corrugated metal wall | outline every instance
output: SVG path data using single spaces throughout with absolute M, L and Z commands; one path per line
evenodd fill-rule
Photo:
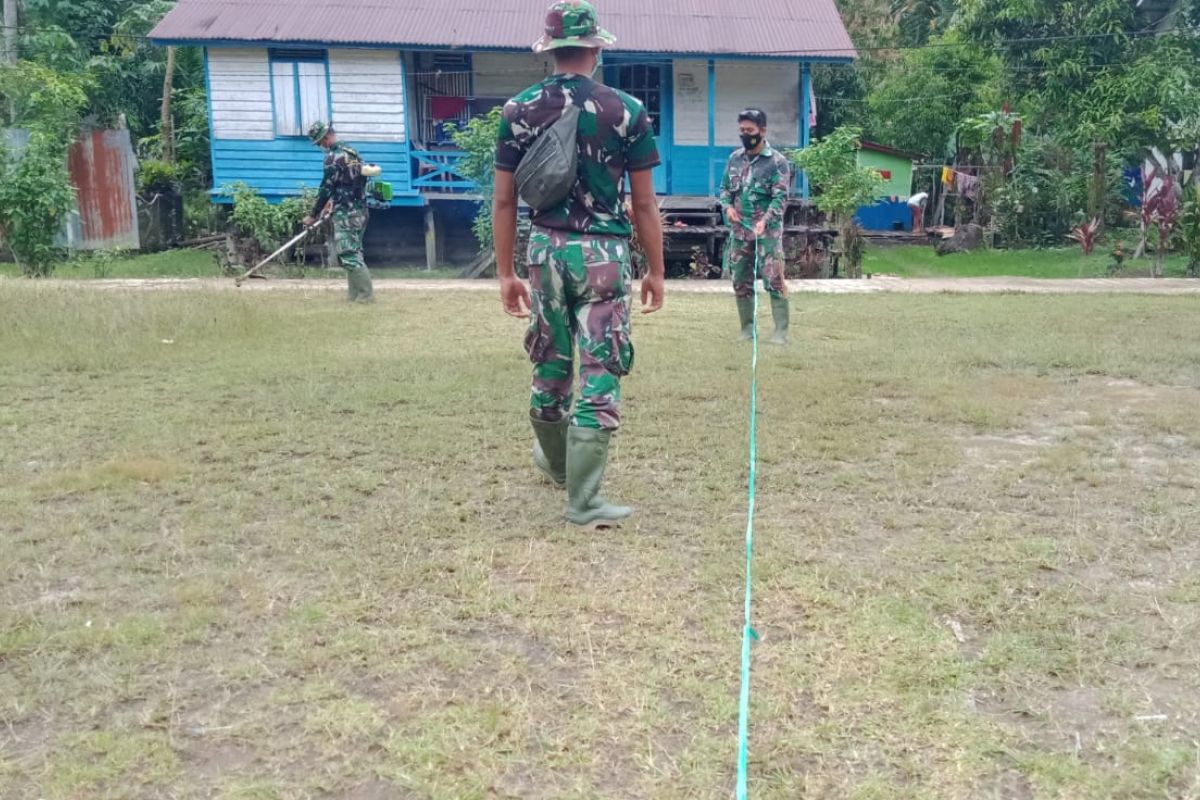
M 135 162 L 129 130 L 85 130 L 70 151 L 69 168 L 72 181 L 76 188 L 78 214 L 79 238 L 72 245 L 79 249 L 95 250 L 140 249 L 134 174 Z

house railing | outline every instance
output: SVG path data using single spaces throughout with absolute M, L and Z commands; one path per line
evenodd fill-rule
M 458 171 L 461 163 L 466 156 L 464 152 L 456 150 L 442 150 L 440 151 L 412 151 L 413 165 L 413 188 L 421 191 L 434 192 L 473 193 L 477 188 L 476 183 L 463 175 Z

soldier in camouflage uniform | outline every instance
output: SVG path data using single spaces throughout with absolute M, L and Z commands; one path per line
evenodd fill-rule
M 366 200 L 367 178 L 379 175 L 379 168 L 364 164 L 358 153 L 340 142 L 331 126 L 324 122 L 317 122 L 309 130 L 309 140 L 327 151 L 324 163 L 324 176 L 314 208 L 305 223 L 310 225 L 325 212 L 327 205 L 332 204 L 335 242 L 340 266 L 346 270 L 348 278 L 348 298 L 350 302 L 369 303 L 374 302 L 373 285 L 369 270 L 364 260 L 362 243 L 369 217 Z
M 770 146 L 766 138 L 767 120 L 765 112 L 757 109 L 747 109 L 738 116 L 743 147 L 732 154 L 722 183 L 720 201 L 732 230 L 725 249 L 725 269 L 732 274 L 743 338 L 748 340 L 754 337 L 755 280 L 760 276 L 770 297 L 775 329 L 771 344 L 786 345 L 790 318 L 784 268 L 783 219 L 791 178 L 790 165 L 786 158 Z
M 568 488 L 568 520 L 574 524 L 600 528 L 613 527 L 632 514 L 632 509 L 609 503 L 599 494 L 611 438 L 620 423 L 621 378 L 633 368 L 634 350 L 631 340 L 631 221 L 624 207 L 624 183 L 628 174 L 640 237 L 646 251 L 649 273 L 642 285 L 643 314 L 662 307 L 663 277 L 662 230 L 651 172 L 660 162 L 652 125 L 640 101 L 592 80 L 601 49 L 615 43 L 612 35 L 599 28 L 594 8 L 584 0 L 561 0 L 549 8 L 544 35 L 534 46 L 535 52 L 553 52 L 557 73 L 518 95 L 505 105 L 496 150 L 495 240 L 502 297 L 507 314 L 532 318 L 524 343 L 534 368 L 531 404 L 535 464 L 553 483 Z M 561 117 L 571 102 L 581 107 L 578 129 L 579 175 L 572 193 L 557 207 L 533 214 L 528 256 L 530 290 L 513 273 L 517 200 L 513 173 L 534 141 Z M 579 362 L 580 392 L 572 415 L 576 348 Z

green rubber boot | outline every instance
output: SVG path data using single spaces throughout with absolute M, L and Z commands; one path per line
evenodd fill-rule
M 607 463 L 611 432 L 570 426 L 567 438 L 566 470 L 568 497 L 567 521 L 575 525 L 599 529 L 619 527 L 619 523 L 633 514 L 632 508 L 610 504 L 599 492 Z
M 748 341 L 754 339 L 755 313 L 755 297 L 736 297 L 737 305 L 741 328 L 741 339 Z
M 783 296 L 771 297 L 771 308 L 776 330 L 770 340 L 770 344 L 781 346 L 786 345 L 788 340 L 788 333 L 790 322 L 790 304 L 788 298 Z
M 369 270 L 365 265 L 348 271 L 348 280 L 349 288 L 348 297 L 350 302 L 369 303 L 374 303 L 373 284 Z
M 533 457 L 535 465 L 557 488 L 566 487 L 567 431 L 570 421 L 566 419 L 558 422 L 546 422 L 531 418 L 531 422 L 535 435 L 535 441 L 533 447 Z

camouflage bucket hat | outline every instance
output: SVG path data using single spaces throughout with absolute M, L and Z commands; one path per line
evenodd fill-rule
M 547 13 L 545 23 L 545 33 L 533 46 L 534 52 L 540 53 L 566 47 L 583 47 L 601 49 L 611 46 L 616 43 L 616 37 L 599 27 L 598 18 L 595 8 L 586 0 L 560 0 L 552 5 Z
M 317 121 L 308 129 L 308 137 L 313 144 L 319 145 L 324 138 L 332 131 L 332 127 L 329 123 L 322 121 Z

